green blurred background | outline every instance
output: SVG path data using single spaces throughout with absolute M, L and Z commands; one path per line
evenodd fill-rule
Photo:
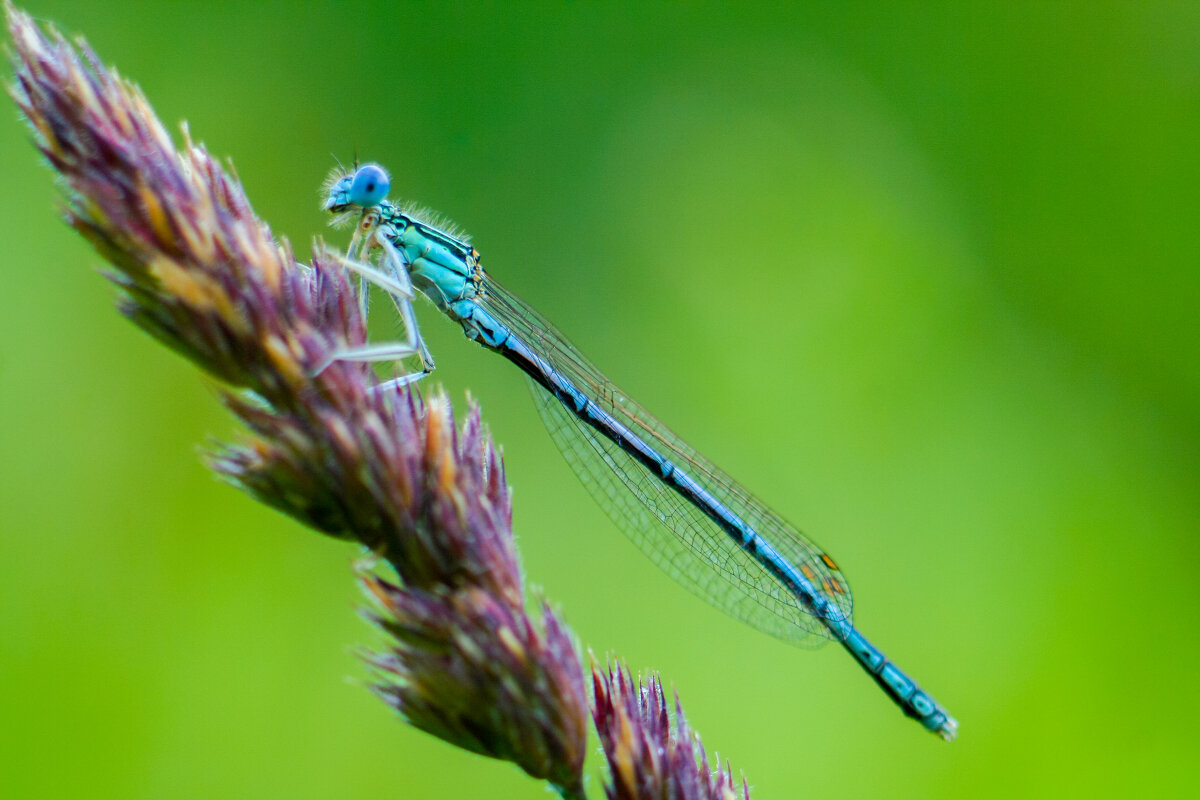
M 459 404 L 469 389 L 506 453 L 526 578 L 556 603 L 587 647 L 663 672 L 708 745 L 751 779 L 755 798 L 1177 796 L 1195 791 L 1200 530 L 1200 8 L 1198 4 L 842 4 L 769 11 L 690 5 L 74 2 L 29 2 L 30 11 L 87 37 L 105 60 L 139 82 L 169 124 L 185 118 L 215 153 L 231 156 L 259 212 L 306 254 L 311 236 L 326 233 L 316 190 L 336 157 L 376 159 L 393 170 L 395 191 L 448 213 L 473 234 L 491 272 L 552 318 L 628 391 L 837 556 L 855 588 L 859 626 L 961 719 L 960 741 L 943 745 L 899 714 L 840 649 L 796 650 L 738 624 L 678 588 L 637 552 L 589 499 L 542 430 L 520 375 L 425 306 L 420 309 L 443 383 Z M 197 461 L 196 446 L 235 429 L 196 370 L 118 318 L 91 251 L 59 221 L 54 186 L 11 111 L 0 128 L 5 278 L 0 310 L 0 790 L 3 798 L 454 798 L 547 796 L 514 767 L 465 754 L 404 726 L 357 684 L 365 675 L 351 648 L 375 638 L 355 614 L 354 549 L 311 533 L 213 480 Z

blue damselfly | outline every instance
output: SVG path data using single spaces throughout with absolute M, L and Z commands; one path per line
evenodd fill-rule
M 397 205 L 387 199 L 391 179 L 381 167 L 369 163 L 350 174 L 334 174 L 327 187 L 326 210 L 357 224 L 345 265 L 392 296 L 407 332 L 404 342 L 375 344 L 331 354 L 330 360 L 372 361 L 418 359 L 421 367 L 390 382 L 405 385 L 430 373 L 435 365 L 417 326 L 410 301 L 419 290 L 476 341 L 517 365 L 538 386 L 534 393 L 541 416 L 558 447 L 597 500 L 625 532 L 668 574 L 710 603 L 757 628 L 797 644 L 838 640 L 905 713 L 945 740 L 954 739 L 958 722 L 859 633 L 852 623 L 853 602 L 849 586 L 833 558 L 677 436 L 617 388 L 552 325 L 485 272 L 467 236 L 414 207 Z M 365 282 L 359 299 L 366 305 Z

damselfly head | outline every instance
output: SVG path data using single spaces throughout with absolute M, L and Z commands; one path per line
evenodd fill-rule
M 380 165 L 368 163 L 358 168 L 351 174 L 335 173 L 327 184 L 327 194 L 324 209 L 335 214 L 353 210 L 355 208 L 368 208 L 376 206 L 385 199 L 390 188 L 390 176 Z

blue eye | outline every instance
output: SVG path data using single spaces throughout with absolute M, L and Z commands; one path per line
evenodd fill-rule
M 360 168 L 354 175 L 349 190 L 349 201 L 354 204 L 365 208 L 377 205 L 386 197 L 390 187 L 390 178 L 386 171 L 377 165 L 369 164 Z

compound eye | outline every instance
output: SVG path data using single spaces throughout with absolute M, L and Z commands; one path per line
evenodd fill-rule
M 390 187 L 390 178 L 386 171 L 377 165 L 369 164 L 363 166 L 354 174 L 349 191 L 349 201 L 354 204 L 365 208 L 377 205 L 386 197 Z

